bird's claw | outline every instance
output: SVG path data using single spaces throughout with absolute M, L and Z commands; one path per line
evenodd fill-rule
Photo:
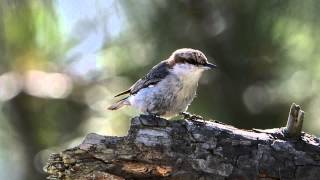
M 197 120 L 204 120 L 204 118 L 202 116 L 194 114 L 192 114 L 188 112 L 181 112 L 183 113 L 179 113 L 184 116 L 184 119 L 190 120 L 194 120 L 192 121 Z

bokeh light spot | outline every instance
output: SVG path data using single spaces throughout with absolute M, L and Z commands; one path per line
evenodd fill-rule
M 69 95 L 72 89 L 72 83 L 71 78 L 70 78 L 66 75 L 59 73 L 49 73 L 41 71 L 35 70 L 31 70 L 26 73 L 25 80 L 25 90 L 28 94 L 39 97 L 46 98 L 64 98 L 68 95 Z
M 17 95 L 21 90 L 22 85 L 20 76 L 16 73 L 12 72 L 8 72 L 1 75 L 0 76 L 0 101 L 5 101 L 9 100 Z

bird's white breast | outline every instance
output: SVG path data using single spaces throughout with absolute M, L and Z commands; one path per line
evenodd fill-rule
M 189 64 L 177 64 L 172 68 L 172 73 L 176 75 L 180 80 L 182 84 L 182 88 L 181 89 L 177 95 L 177 106 L 184 106 L 186 109 L 189 104 L 190 104 L 194 97 L 195 97 L 198 84 L 198 82 L 202 74 L 203 70 L 196 66 Z
M 185 63 L 180 63 L 182 64 L 177 64 L 172 68 L 171 73 L 177 76 L 183 83 L 183 84 L 187 86 L 187 87 L 196 85 L 197 86 L 198 81 L 201 76 L 204 69 L 194 65 Z

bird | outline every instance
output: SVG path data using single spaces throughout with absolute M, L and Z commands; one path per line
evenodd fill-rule
M 113 104 L 107 109 L 112 110 L 116 110 L 124 106 L 131 106 L 137 109 L 144 114 L 170 118 L 171 117 L 181 114 L 185 115 L 189 106 L 195 97 L 200 77 L 205 70 L 214 69 L 218 66 L 217 65 L 209 62 L 204 53 L 199 50 L 188 48 L 182 48 L 174 51 L 167 59 L 162 61 L 156 65 L 142 78 L 137 81 L 128 89 L 116 95 L 116 97 L 128 95 Z

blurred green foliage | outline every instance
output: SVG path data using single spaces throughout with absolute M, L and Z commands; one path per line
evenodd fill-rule
M 189 111 L 242 128 L 273 128 L 285 125 L 290 103 L 295 102 L 301 105 L 306 112 L 304 130 L 319 135 L 320 120 L 317 114 L 320 106 L 320 63 L 319 59 L 320 25 L 318 19 L 320 4 L 317 0 L 300 1 L 296 0 L 284 1 L 275 0 L 265 1 L 250 0 L 246 1 L 231 0 L 177 1 L 164 0 L 75 1 L 0 0 L 0 144 L 0 179 L 43 179 L 45 174 L 41 171 L 49 153 L 77 144 L 88 131 L 109 135 L 125 135 L 129 127 L 130 118 L 139 113 L 130 107 L 114 112 L 107 111 L 106 107 L 116 100 L 113 95 L 125 89 L 146 73 L 153 65 L 166 58 L 176 49 L 186 47 L 198 49 L 204 52 L 211 61 L 216 63 L 220 67 L 215 71 L 205 73 L 201 80 L 197 97 L 190 107 Z

